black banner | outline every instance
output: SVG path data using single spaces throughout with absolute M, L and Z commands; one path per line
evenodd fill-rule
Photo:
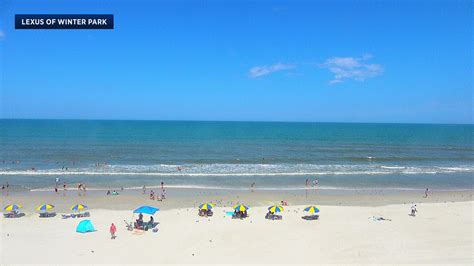
M 45 15 L 39 14 L 15 14 L 15 29 L 114 29 L 114 15 L 110 14 L 49 14 Z

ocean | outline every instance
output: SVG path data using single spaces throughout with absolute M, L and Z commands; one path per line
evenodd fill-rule
M 12 188 L 20 190 L 51 190 L 57 178 L 76 188 L 78 183 L 85 183 L 89 189 L 107 189 L 153 187 L 163 182 L 169 187 L 205 189 L 247 190 L 254 181 L 256 190 L 295 190 L 306 189 L 306 179 L 318 181 L 318 189 L 358 190 L 363 189 L 412 190 L 436 189 L 441 190 L 472 190 L 474 182 L 474 168 L 473 125 L 389 124 L 339 123 L 236 122 L 146 121 L 48 120 L 0 120 L 0 185 L 8 182 Z

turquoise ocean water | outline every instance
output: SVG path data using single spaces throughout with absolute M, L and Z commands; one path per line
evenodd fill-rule
M 52 188 L 56 177 L 69 184 L 86 183 L 89 189 L 118 188 L 137 188 L 143 186 L 159 186 L 162 181 L 169 187 L 232 189 L 246 189 L 255 181 L 257 189 L 282 190 L 305 189 L 305 179 L 313 180 L 317 177 L 320 189 L 422 189 L 426 188 L 451 190 L 472 189 L 474 172 L 473 125 L 372 124 L 329 123 L 229 122 L 118 121 L 44 120 L 0 120 L 0 184 L 8 183 L 18 189 L 42 190 Z

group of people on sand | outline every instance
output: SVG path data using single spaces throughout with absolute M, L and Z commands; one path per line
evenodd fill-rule
M 155 193 L 152 189 L 150 192 L 150 195 L 149 196 L 150 200 L 154 200 L 156 199 L 157 201 L 161 201 L 165 199 L 166 199 L 166 191 L 163 187 L 161 194 L 162 195 L 155 195 Z
M 150 200 L 154 200 L 161 201 L 165 199 L 166 199 L 166 191 L 164 187 L 164 183 L 162 180 L 161 185 L 161 195 L 156 195 L 156 194 L 152 189 L 150 192 L 149 196 Z M 146 187 L 144 184 L 143 189 L 143 194 L 146 194 Z
M 135 222 L 135 223 L 134 227 L 138 229 L 145 229 L 152 228 L 155 226 L 155 222 L 153 216 L 150 216 L 150 217 L 149 221 L 145 223 L 143 219 L 143 214 L 141 213 L 140 212 L 138 218 Z

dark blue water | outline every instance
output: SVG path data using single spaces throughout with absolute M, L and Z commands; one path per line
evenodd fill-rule
M 32 189 L 50 187 L 57 176 L 69 184 L 84 182 L 91 188 L 150 186 L 157 185 L 162 181 L 169 185 L 188 187 L 246 188 L 254 181 L 259 189 L 304 189 L 306 179 L 318 179 L 320 188 L 386 188 L 421 189 L 426 187 L 442 189 L 472 189 L 474 170 L 473 125 L 362 124 L 342 123 L 210 122 L 132 121 L 30 120 L 0 120 L 0 183 L 8 182 L 17 186 Z

